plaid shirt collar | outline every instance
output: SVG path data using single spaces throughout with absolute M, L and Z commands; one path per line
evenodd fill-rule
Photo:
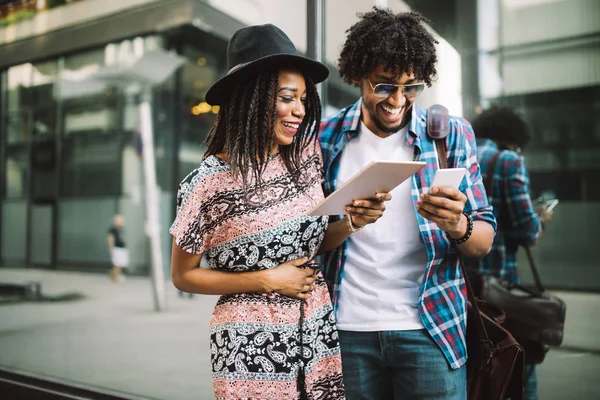
M 360 131 L 362 104 L 362 96 L 358 101 L 347 108 L 340 133 L 342 135 L 347 135 L 349 139 L 356 137 Z M 417 104 L 413 103 L 411 110 L 411 119 L 409 123 L 408 131 L 413 139 L 410 145 L 414 144 L 414 140 L 423 132 L 422 127 L 418 122 L 426 117 L 425 111 Z

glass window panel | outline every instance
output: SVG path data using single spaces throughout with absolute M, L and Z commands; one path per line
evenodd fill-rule
M 153 91 L 153 125 L 155 152 L 156 172 L 157 183 L 159 187 L 167 190 L 173 187 L 173 178 L 174 158 L 178 156 L 173 154 L 173 150 L 176 125 L 175 118 L 179 118 L 179 116 L 174 96 L 174 89 L 176 80 L 174 75 L 173 75 L 161 84 L 156 86 Z M 131 140 L 128 144 L 133 145 L 135 141 Z
M 32 127 L 31 160 L 31 194 L 34 199 L 45 199 L 57 197 L 57 174 L 56 131 L 57 127 L 56 110 L 56 105 L 51 105 L 50 107 L 42 108 L 34 108 L 31 112 Z
M 586 201 L 600 203 L 600 187 L 597 182 L 600 182 L 600 168 L 592 171 L 588 171 L 584 176 L 585 188 L 585 195 Z
M 113 135 L 100 135 L 93 133 L 75 135 L 65 138 L 63 146 L 61 195 L 68 197 L 115 195 L 120 194 L 120 170 L 121 142 Z
M 104 49 L 98 49 L 66 57 L 64 61 L 64 67 L 61 74 L 59 93 L 64 102 L 64 132 L 65 136 L 73 134 L 88 132 L 104 133 L 114 131 L 117 126 L 117 91 L 105 84 L 93 79 L 93 75 L 104 67 L 105 58 Z
M 67 56 L 64 61 L 64 67 L 62 72 L 62 76 L 67 75 L 82 78 L 87 76 L 87 75 L 97 71 L 105 64 L 105 48 L 99 48 Z M 105 47 L 112 46 L 109 45 Z
M 109 226 L 115 214 L 117 202 L 113 197 L 99 197 L 95 198 L 78 198 L 62 199 L 59 204 L 58 221 L 59 241 L 57 251 L 57 258 L 66 262 L 74 262 L 85 265 L 89 263 L 107 263 L 110 255 L 107 251 L 106 239 Z M 131 248 L 132 243 L 128 241 L 127 246 Z
M 78 99 L 64 103 L 63 112 L 64 136 L 75 135 L 89 133 L 103 134 L 112 133 L 117 129 L 118 121 L 117 98 L 111 93 L 107 93 L 92 99 Z
M 180 108 L 181 140 L 179 155 L 179 176 L 180 180 L 200 164 L 206 149 L 204 142 L 215 120 L 218 108 L 210 106 L 204 102 L 207 89 L 226 71 L 223 64 L 216 55 L 207 51 L 191 47 L 186 47 L 183 53 L 190 60 L 181 68 L 181 93 L 183 107 Z
M 10 67 L 7 72 L 7 105 L 9 111 L 16 110 L 20 110 L 24 106 L 30 105 L 30 93 L 29 88 L 32 82 L 33 65 L 29 63 L 28 63 Z
M 30 126 L 31 121 L 30 118 L 30 114 L 25 112 L 15 112 L 13 113 L 9 113 L 6 120 L 6 129 L 7 135 L 6 140 L 7 144 L 26 143 L 29 139 L 31 131 Z
M 12 145 L 7 147 L 5 164 L 6 168 L 6 175 L 5 179 L 6 185 L 4 193 L 7 198 L 16 198 L 28 196 L 28 175 L 29 174 L 28 151 L 26 144 L 21 144 L 19 145 Z
M 63 138 L 61 174 L 61 195 L 69 197 L 116 195 L 120 194 L 120 164 L 122 143 L 119 126 L 119 91 L 92 78 L 94 74 L 105 67 L 105 47 L 65 57 L 61 75 L 59 93 L 63 100 L 62 115 Z
M 3 260 L 13 262 L 22 263 L 26 262 L 27 241 L 27 209 L 28 207 L 27 200 L 14 200 L 0 204 L 2 216 L 0 223 L 0 229 L 2 229 L 1 242 L 1 250 Z
M 48 140 L 56 137 L 57 125 L 56 105 L 52 105 L 49 107 L 33 109 L 31 113 L 32 117 L 32 137 L 36 140 Z
M 32 64 L 31 89 L 30 100 L 27 105 L 34 108 L 40 107 L 42 108 L 46 108 L 55 102 L 55 82 L 57 81 L 58 71 L 58 65 L 57 61 L 50 61 L 48 62 Z
M 36 228 L 31 230 L 30 241 L 30 262 L 35 264 L 48 265 L 52 263 L 52 241 L 47 239 L 52 236 L 53 224 L 53 205 L 49 204 L 32 204 L 30 211 L 30 224 Z

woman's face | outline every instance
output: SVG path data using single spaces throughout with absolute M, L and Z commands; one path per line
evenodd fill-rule
M 294 136 L 298 133 L 299 127 L 305 115 L 306 89 L 305 79 L 301 73 L 291 70 L 283 70 L 279 72 L 278 87 L 276 95 L 276 114 L 273 143 L 273 153 L 277 152 L 279 145 L 285 146 L 289 145 L 293 142 Z

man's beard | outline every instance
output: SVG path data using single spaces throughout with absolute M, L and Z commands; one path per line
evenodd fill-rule
M 379 119 L 377 113 L 377 108 L 379 103 L 374 106 L 374 108 L 368 106 L 367 109 L 370 115 L 371 119 L 375 124 L 378 129 L 382 132 L 392 134 L 397 132 L 405 126 L 408 122 L 412 109 L 412 104 L 406 109 L 404 111 L 402 118 L 397 126 L 387 126 L 382 123 Z

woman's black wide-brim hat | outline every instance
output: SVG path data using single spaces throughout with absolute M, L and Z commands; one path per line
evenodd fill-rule
M 228 73 L 212 85 L 206 94 L 206 102 L 212 105 L 219 105 L 230 96 L 233 88 L 241 79 L 248 78 L 253 74 L 270 65 L 295 68 L 310 77 L 314 83 L 322 82 L 327 78 L 329 73 L 328 69 L 324 64 L 300 55 L 292 42 L 282 30 L 271 24 L 266 24 L 246 27 L 239 30 L 230 39 L 227 50 L 227 59 Z

